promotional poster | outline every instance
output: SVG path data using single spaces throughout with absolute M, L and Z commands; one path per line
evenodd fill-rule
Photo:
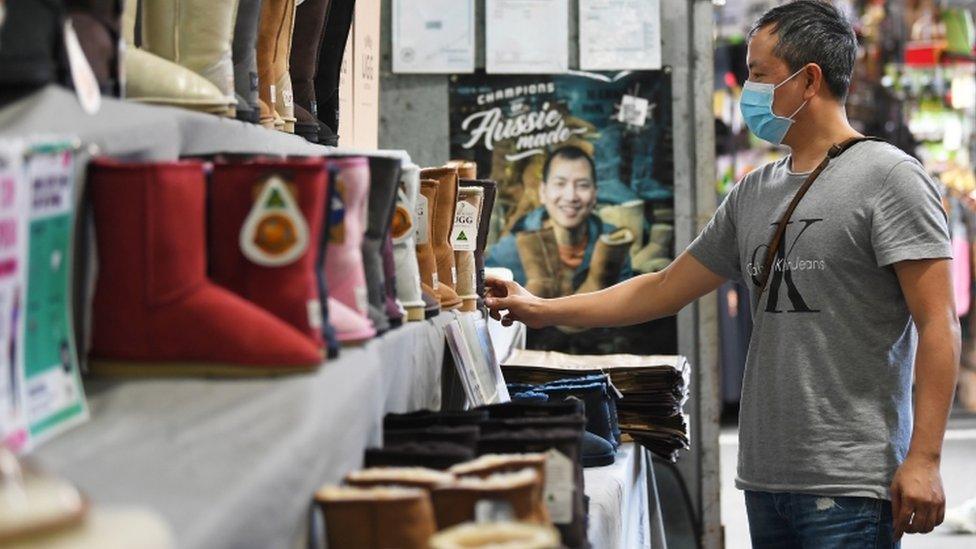
M 0 142 L 0 445 L 4 445 L 16 452 L 22 451 L 28 443 L 27 416 L 23 390 L 23 317 L 25 284 L 27 207 L 26 188 L 22 170 L 23 146 L 19 141 Z
M 602 289 L 635 275 L 663 270 L 673 258 L 674 212 L 671 95 L 670 68 L 657 71 L 581 72 L 556 75 L 488 75 L 483 72 L 450 77 L 451 158 L 476 161 L 479 176 L 499 182 L 486 253 L 486 266 L 509 268 L 515 280 L 540 297 L 557 297 Z M 529 331 L 527 345 L 532 348 L 579 353 L 625 353 L 644 354 L 677 352 L 673 318 L 629 328 L 585 331 L 564 327 Z

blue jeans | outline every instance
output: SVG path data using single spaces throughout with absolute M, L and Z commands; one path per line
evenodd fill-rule
M 746 491 L 745 497 L 753 548 L 841 549 L 864 549 L 897 548 L 901 545 L 893 539 L 893 519 L 890 501 L 863 497 L 831 497 L 792 493 L 778 493 Z

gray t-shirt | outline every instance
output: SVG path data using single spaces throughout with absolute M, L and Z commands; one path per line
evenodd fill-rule
M 877 141 L 857 144 L 829 164 L 794 211 L 761 303 L 754 297 L 767 246 L 782 213 L 807 176 L 790 172 L 790 157 L 766 165 L 747 175 L 733 190 L 688 251 L 714 273 L 744 282 L 752 292 L 753 330 L 748 352 L 740 411 L 738 488 L 750 490 L 890 499 L 888 489 L 894 473 L 908 451 L 912 425 L 911 386 L 917 334 L 892 264 L 905 260 L 952 257 L 946 216 L 940 202 L 940 191 L 918 162 L 894 147 Z

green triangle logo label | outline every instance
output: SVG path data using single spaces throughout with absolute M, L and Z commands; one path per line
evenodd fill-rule
M 457 238 L 458 241 L 467 241 L 468 239 L 464 231 L 460 231 Z
M 285 208 L 286 206 L 285 202 L 281 195 L 281 192 L 279 188 L 272 188 L 266 201 L 264 207 L 267 208 Z

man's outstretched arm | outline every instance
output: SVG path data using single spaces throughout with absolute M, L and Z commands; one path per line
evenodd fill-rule
M 493 317 L 508 326 L 514 321 L 520 321 L 533 328 L 555 325 L 570 326 L 583 328 L 625 326 L 673 315 L 689 303 L 718 288 L 725 279 L 709 269 L 687 252 L 683 252 L 671 265 L 661 272 L 641 275 L 600 291 L 552 299 L 544 299 L 534 296 L 516 283 L 489 278 L 485 281 L 488 291 L 486 302 Z

